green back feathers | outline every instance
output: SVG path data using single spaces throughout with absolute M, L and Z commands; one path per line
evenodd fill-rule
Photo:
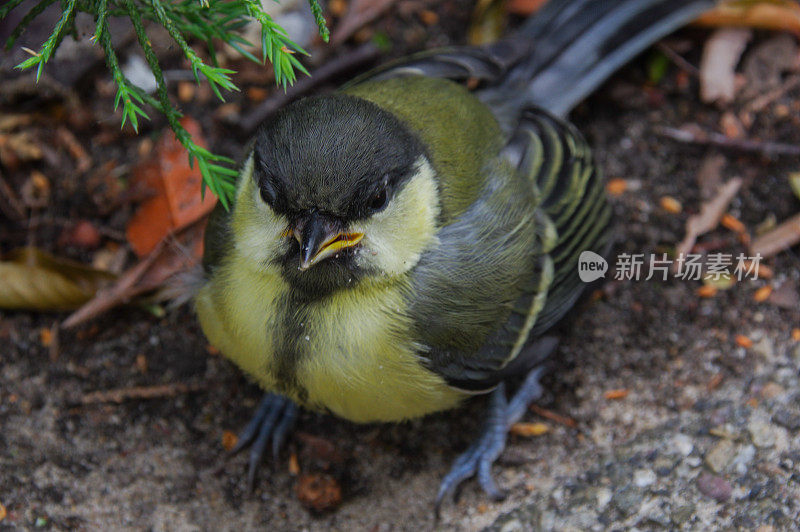
M 502 145 L 502 137 L 498 123 L 487 107 L 480 103 L 471 93 L 461 86 L 448 80 L 422 77 L 406 77 L 375 81 L 367 81 L 345 89 L 345 93 L 371 101 L 398 117 L 414 131 L 426 147 L 433 166 L 439 176 L 443 225 L 447 225 L 466 210 L 479 197 L 484 185 L 484 177 L 475 169 L 482 169 L 497 153 Z

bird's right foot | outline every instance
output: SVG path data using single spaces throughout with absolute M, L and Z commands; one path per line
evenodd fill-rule
M 252 419 L 239 435 L 235 446 L 231 450 L 231 454 L 237 453 L 252 443 L 250 450 L 248 464 L 247 484 L 248 490 L 252 491 L 257 470 L 260 465 L 269 440 L 271 439 L 273 458 L 276 459 L 279 451 L 296 420 L 298 408 L 296 404 L 287 398 L 276 394 L 267 393 L 258 406 Z

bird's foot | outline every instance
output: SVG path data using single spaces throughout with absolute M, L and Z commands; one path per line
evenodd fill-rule
M 248 490 L 252 491 L 257 470 L 262 461 L 268 442 L 271 437 L 273 458 L 276 459 L 279 451 L 295 421 L 298 409 L 297 405 L 289 399 L 279 395 L 269 393 L 264 396 L 252 419 L 239 435 L 235 446 L 231 450 L 231 454 L 235 454 L 252 442 L 249 455 L 247 482 Z
M 442 481 L 435 502 L 435 511 L 438 516 L 441 505 L 445 497 L 452 492 L 466 479 L 475 475 L 483 491 L 494 500 L 502 500 L 507 495 L 495 485 L 490 468 L 505 448 L 507 434 L 510 426 L 521 418 L 529 404 L 541 396 L 542 392 L 539 380 L 544 368 L 538 367 L 530 372 L 512 399 L 507 401 L 505 394 L 505 386 L 502 382 L 492 393 L 487 421 L 481 436 L 463 453 L 458 457 L 448 473 Z

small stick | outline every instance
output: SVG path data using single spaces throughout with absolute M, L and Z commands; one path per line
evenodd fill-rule
M 342 55 L 331 60 L 315 70 L 310 77 L 304 77 L 300 79 L 285 92 L 279 91 L 252 110 L 247 117 L 240 119 L 240 127 L 243 132 L 249 135 L 267 118 L 281 107 L 291 102 L 339 74 L 345 72 L 372 61 L 381 54 L 375 45 L 365 44 L 351 52 Z
M 657 127 L 655 130 L 657 134 L 667 137 L 682 143 L 722 147 L 727 149 L 773 156 L 800 156 L 800 146 L 796 145 L 766 141 L 758 141 L 746 139 L 733 139 L 719 133 L 685 128 L 678 129 L 669 127 Z
M 779 87 L 773 90 L 752 99 L 744 106 L 747 111 L 754 112 L 759 112 L 772 103 L 796 87 L 800 86 L 800 76 L 793 76 Z
M 556 413 L 550 410 L 546 409 L 534 404 L 530 404 L 529 409 L 536 414 L 542 417 L 563 425 L 573 428 L 577 427 L 577 422 L 573 419 Z
M 84 405 L 102 403 L 115 403 L 119 404 L 131 400 L 152 399 L 157 398 L 172 397 L 183 394 L 191 393 L 204 390 L 206 386 L 202 384 L 173 383 L 169 384 L 124 388 L 97 391 L 86 394 L 81 398 L 80 403 Z
M 673 50 L 673 49 L 663 42 L 660 42 L 655 46 L 676 65 L 681 69 L 695 77 L 699 77 L 699 69 L 694 65 L 689 62 L 682 56 Z
M 25 216 L 25 207 L 13 189 L 8 184 L 0 172 L 0 209 L 5 213 L 7 217 L 18 222 L 23 220 Z

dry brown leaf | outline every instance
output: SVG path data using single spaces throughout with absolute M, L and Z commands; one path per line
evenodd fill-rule
M 748 337 L 744 335 L 737 334 L 734 339 L 736 344 L 741 347 L 748 348 L 752 347 L 753 341 Z
M 506 2 L 505 7 L 509 13 L 521 16 L 529 16 L 538 11 L 548 0 L 510 0 Z
M 719 188 L 716 196 L 702 204 L 700 213 L 689 218 L 686 223 L 686 234 L 684 238 L 676 247 L 676 251 L 679 256 L 683 254 L 684 256 L 690 253 L 699 236 L 715 228 L 726 211 L 728 206 L 737 193 L 742 184 L 742 179 L 737 177 L 730 180 Z
M 609 390 L 604 393 L 604 397 L 609 400 L 615 400 L 622 399 L 626 398 L 629 394 L 629 389 L 615 389 L 613 390 Z
M 227 451 L 231 451 L 235 447 L 238 442 L 238 436 L 234 433 L 227 430 L 222 433 L 222 444 L 223 448 Z
M 721 225 L 726 228 L 736 233 L 742 233 L 746 232 L 746 228 L 744 224 L 730 213 L 726 213 L 721 219 Z
M 793 310 L 800 308 L 800 294 L 797 285 L 794 281 L 784 281 L 781 285 L 776 287 L 769 295 L 767 301 L 772 304 L 778 307 Z
M 791 31 L 800 37 L 800 6 L 795 0 L 739 0 L 733 1 L 729 0 L 718 4 L 715 8 L 707 12 L 698 18 L 695 23 L 701 25 L 715 27 L 741 26 L 762 29 Z
M 747 43 L 753 35 L 749 29 L 737 28 L 722 28 L 714 32 L 705 43 L 700 68 L 701 99 L 707 103 L 717 101 L 724 103 L 731 102 L 735 95 L 735 68 L 738 63 Z
M 696 178 L 701 192 L 701 196 L 704 201 L 713 198 L 722 183 L 722 171 L 726 162 L 726 158 L 720 154 L 714 154 L 708 156 L 704 159 Z
M 627 190 L 628 186 L 628 182 L 624 179 L 619 178 L 609 179 L 606 185 L 606 190 L 609 195 L 614 196 L 620 196 Z
M 506 17 L 503 2 L 498 0 L 478 0 L 473 11 L 472 20 L 468 32 L 468 40 L 470 44 L 478 46 L 491 43 L 497 41 L 504 33 Z
M 714 297 L 717 293 L 719 288 L 709 284 L 705 284 L 697 288 L 696 293 L 699 297 L 705 298 L 709 298 Z
M 679 214 L 682 210 L 682 204 L 675 198 L 671 196 L 664 196 L 660 198 L 659 203 L 662 209 L 672 214 Z
M 509 433 L 523 437 L 533 437 L 543 435 L 550 431 L 550 427 L 543 423 L 513 423 L 509 429 Z
M 752 241 L 750 248 L 752 255 L 760 254 L 763 257 L 770 257 L 800 242 L 800 214 L 797 214 L 779 225 L 775 228 L 768 232 L 759 236 Z
M 773 287 L 770 285 L 766 285 L 757 289 L 753 296 L 754 301 L 759 302 L 763 302 L 767 300 L 770 296 L 773 291 Z
M 0 308 L 11 309 L 24 309 L 44 311 L 58 311 L 75 309 L 88 300 L 101 288 L 108 285 L 115 278 L 113 274 L 91 268 L 70 260 L 56 257 L 35 248 L 22 248 L 9 254 L 5 261 L 0 261 Z

